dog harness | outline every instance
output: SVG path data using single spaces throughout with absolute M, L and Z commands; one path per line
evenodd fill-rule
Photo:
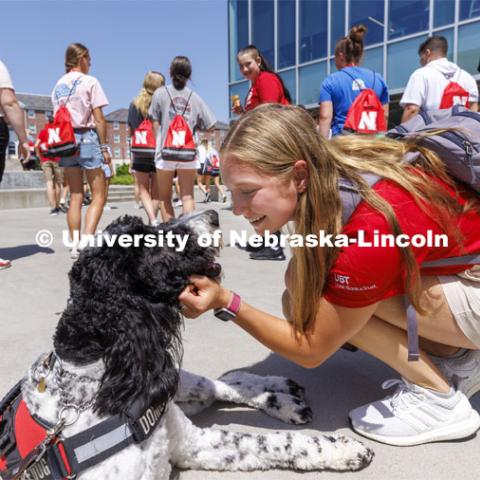
M 112 416 L 93 426 L 70 437 L 62 436 L 62 429 L 73 422 L 69 423 L 59 415 L 60 421 L 54 425 L 30 413 L 22 395 L 23 378 L 7 394 L 0 403 L 0 478 L 4 480 L 55 480 L 74 479 L 77 475 L 101 462 L 132 444 L 144 442 L 152 433 L 162 418 L 165 409 L 164 405 L 141 410 L 137 401 L 124 413 Z

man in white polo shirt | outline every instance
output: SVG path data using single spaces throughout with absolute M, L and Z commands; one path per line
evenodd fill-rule
M 18 136 L 19 142 L 19 154 L 25 161 L 29 161 L 30 153 L 28 141 L 26 134 L 25 118 L 24 113 L 17 100 L 12 82 L 8 71 L 5 65 L 0 61 L 0 182 L 1 182 L 5 166 L 6 151 L 8 147 L 9 139 L 9 131 L 4 116 L 6 117 Z M 0 258 L 0 270 L 11 266 L 10 261 Z
M 420 45 L 418 52 L 422 67 L 414 71 L 410 77 L 400 103 L 403 108 L 402 122 L 407 121 L 418 113 L 420 109 L 427 111 L 448 108 L 458 103 L 465 105 L 472 111 L 478 111 L 478 89 L 475 79 L 467 72 L 459 67 L 454 63 L 447 60 L 448 42 L 444 36 L 432 36 Z

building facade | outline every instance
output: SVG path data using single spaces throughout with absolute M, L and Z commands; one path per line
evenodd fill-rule
M 480 80 L 479 68 L 480 46 L 480 0 L 228 0 L 229 56 L 229 96 L 238 95 L 244 100 L 249 88 L 249 82 L 242 78 L 236 62 L 236 52 L 252 42 L 260 49 L 270 64 L 281 76 L 295 103 L 303 105 L 312 110 L 317 107 L 321 83 L 326 76 L 335 71 L 334 50 L 336 42 L 348 33 L 350 27 L 361 23 L 366 26 L 364 66 L 381 73 L 386 80 L 392 97 L 392 117 L 398 117 L 398 102 L 411 73 L 420 66 L 417 53 L 418 47 L 429 35 L 436 34 L 445 36 L 449 43 L 448 58 Z

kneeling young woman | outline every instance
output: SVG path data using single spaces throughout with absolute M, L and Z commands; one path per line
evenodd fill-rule
M 254 308 L 221 285 L 204 277 L 192 276 L 192 284 L 180 296 L 184 314 L 193 319 L 209 309 L 227 308 L 236 323 L 273 351 L 307 368 L 317 367 L 347 342 L 376 357 L 397 371 L 401 378 L 385 383 L 385 388 L 396 385 L 396 394 L 352 410 L 349 415 L 353 428 L 362 435 L 391 445 L 414 445 L 433 441 L 463 439 L 475 433 L 480 426 L 480 418 L 467 399 L 480 389 L 480 315 L 480 279 L 468 265 L 425 269 L 418 267 L 423 262 L 480 252 L 480 203 L 476 194 L 455 184 L 446 174 L 442 163 L 434 153 L 424 148 L 394 140 L 355 136 L 339 137 L 329 143 L 320 136 L 311 117 L 299 107 L 272 105 L 259 107 L 241 118 L 225 139 L 222 150 L 222 176 L 232 195 L 234 214 L 245 216 L 259 234 L 276 231 L 293 221 L 294 233 L 304 236 L 321 232 L 371 240 L 376 234 L 443 235 L 448 239 L 447 246 L 362 246 L 353 241 L 341 249 L 328 246 L 295 249 L 285 276 L 286 289 L 282 301 L 287 322 Z M 342 226 L 342 205 L 338 185 L 341 176 L 360 185 L 363 199 L 346 223 Z M 420 356 L 418 361 L 408 362 L 405 294 L 417 312 Z M 383 178 L 369 188 L 359 174 L 369 171 Z M 419 159 L 408 165 L 401 161 L 405 153 L 420 151 Z

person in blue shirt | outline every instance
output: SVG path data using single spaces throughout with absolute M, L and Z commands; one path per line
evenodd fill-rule
M 322 84 L 319 100 L 319 132 L 326 138 L 341 134 L 350 107 L 363 88 L 369 88 L 373 89 L 383 106 L 386 124 L 388 123 L 389 103 L 388 87 L 381 75 L 373 71 L 359 66 L 363 56 L 363 38 L 368 30 L 364 25 L 353 26 L 347 36 L 338 41 L 335 48 L 335 64 L 338 71 L 326 77 Z

